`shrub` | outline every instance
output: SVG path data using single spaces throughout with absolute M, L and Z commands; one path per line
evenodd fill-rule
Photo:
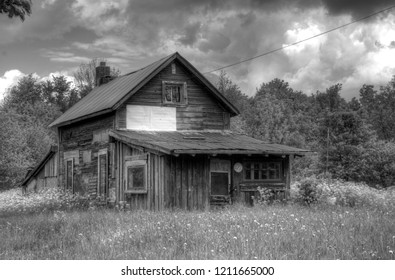
M 302 180 L 297 186 L 296 197 L 296 201 L 298 202 L 306 205 L 310 205 L 317 202 L 319 194 L 317 189 L 318 183 L 317 179 L 313 177 L 309 177 Z
M 254 204 L 265 205 L 272 203 L 275 199 L 275 194 L 273 190 L 268 188 L 261 187 L 257 187 L 258 196 L 254 198 Z
M 348 182 L 335 179 L 311 177 L 291 185 L 291 199 L 296 202 L 306 205 L 309 205 L 313 203 L 328 204 L 351 207 L 360 206 L 367 206 L 386 210 L 390 209 L 394 209 L 395 191 L 383 189 L 379 189 L 373 188 L 364 183 Z
M 359 161 L 358 166 L 358 175 L 353 179 L 358 179 L 367 183 L 372 186 L 379 185 L 383 187 L 387 187 L 395 185 L 395 142 L 378 141 L 369 144 L 363 152 Z

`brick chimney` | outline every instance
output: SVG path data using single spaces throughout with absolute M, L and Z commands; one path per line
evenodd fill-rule
M 110 67 L 108 66 L 106 66 L 106 62 L 100 62 L 100 65 L 96 67 L 96 86 L 99 86 L 108 82 L 111 80 L 110 71 Z

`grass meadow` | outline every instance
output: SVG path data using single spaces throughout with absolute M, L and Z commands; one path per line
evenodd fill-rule
M 0 193 L 0 259 L 274 259 L 278 260 L 289 259 L 395 259 L 395 221 L 394 192 L 373 190 L 350 186 L 340 182 L 331 187 L 329 203 L 325 203 L 326 199 L 308 206 L 295 202 L 267 205 L 263 203 L 254 207 L 247 207 L 236 205 L 220 210 L 205 212 L 167 211 L 163 212 L 131 211 L 121 211 L 114 209 L 90 209 L 86 207 L 75 207 L 75 199 L 62 195 L 59 191 L 51 190 L 40 193 L 22 196 L 17 189 Z M 349 194 L 351 189 L 362 193 L 350 195 L 354 199 L 353 208 L 344 203 L 347 196 L 343 194 L 343 201 L 337 192 L 341 185 Z M 371 203 L 366 202 L 368 190 L 371 192 Z

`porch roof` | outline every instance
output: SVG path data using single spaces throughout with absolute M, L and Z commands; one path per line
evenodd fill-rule
M 153 150 L 167 154 L 171 154 L 175 155 L 182 154 L 256 154 L 279 155 L 297 155 L 301 156 L 311 151 L 278 144 L 272 144 L 244 135 L 234 133 L 230 131 L 162 131 L 139 131 L 111 130 L 109 136 L 128 144 Z

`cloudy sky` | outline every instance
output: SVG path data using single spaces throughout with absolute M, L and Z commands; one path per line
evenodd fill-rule
M 78 65 L 95 57 L 106 58 L 110 65 L 120 69 L 122 73 L 130 72 L 177 51 L 203 73 L 284 46 L 347 23 L 393 5 L 395 1 L 387 0 L 366 1 L 360 0 L 246 0 L 242 1 L 198 0 L 130 0 L 108 1 L 86 0 L 33 0 L 33 14 L 23 22 L 18 19 L 11 19 L 0 13 L 0 100 L 4 91 L 22 75 L 33 73 L 42 78 L 55 74 L 71 75 Z M 252 95 L 260 84 L 276 78 L 285 79 L 293 88 L 311 94 L 337 83 L 343 83 L 343 96 L 348 99 L 358 95 L 359 88 L 365 83 L 377 85 L 386 84 L 395 73 L 395 8 L 390 11 L 281 51 L 226 69 L 233 81 L 237 83 L 245 94 Z

